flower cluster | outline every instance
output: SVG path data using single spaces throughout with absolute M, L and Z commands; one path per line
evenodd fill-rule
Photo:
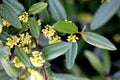
M 14 65 L 18 68 L 22 67 L 25 68 L 25 66 L 16 55 L 15 58 L 13 60 Z
M 33 57 L 30 57 L 30 59 L 32 63 L 35 67 L 41 67 L 44 63 L 45 61 L 41 55 L 42 55 L 42 52 L 37 51 L 33 51 L 32 53 Z
M 42 29 L 42 31 L 45 37 L 49 39 L 49 44 L 51 44 L 56 43 L 61 41 L 61 37 L 59 37 L 56 33 L 56 32 L 53 28 L 53 26 L 48 25 L 44 27 L 46 28 L 44 29 Z
M 41 20 L 39 19 L 37 21 L 39 27 L 41 24 Z
M 6 20 L 2 18 L 2 26 L 6 26 L 9 27 L 10 25 L 10 23 L 6 21 Z
M 19 36 L 12 36 L 11 38 L 7 38 L 7 40 L 6 45 L 7 45 L 11 48 L 12 48 L 17 45 L 20 47 L 28 54 L 30 53 L 31 43 L 32 45 L 31 36 L 30 37 L 29 33 L 24 33 L 26 34 L 22 33 L 24 34 L 19 34 Z
M 105 0 L 101 0 L 101 2 L 102 4 Z M 106 0 L 108 2 L 110 2 L 110 0 Z
M 75 35 L 71 34 L 70 36 L 69 34 L 67 41 L 69 41 L 76 42 L 79 38 Z
M 27 12 L 23 12 L 22 15 L 19 16 L 19 20 L 23 22 L 23 23 L 27 23 L 29 19 L 29 14 Z

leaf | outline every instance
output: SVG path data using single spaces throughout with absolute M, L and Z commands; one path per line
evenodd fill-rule
M 66 42 L 62 42 L 64 41 L 60 42 L 59 42 L 51 45 L 44 48 L 43 49 L 42 51 L 44 55 L 47 60 L 51 60 L 64 54 L 66 53 L 64 52 L 67 52 L 69 48 L 69 44 Z
M 81 78 L 73 76 L 74 75 L 64 74 L 54 74 L 52 79 L 55 80 L 90 80 L 86 78 Z
M 53 18 L 54 19 L 57 21 L 59 20 L 63 20 L 67 19 L 66 13 L 61 3 L 60 4 L 60 0 L 48 0 L 49 6 L 49 8 L 51 15 Z
M 13 10 L 12 11 L 11 7 L 7 6 L 9 5 L 4 4 L 3 3 L 1 7 L 0 5 L 0 15 L 13 26 L 16 28 L 21 28 L 22 26 L 20 20 L 18 18 L 17 14 L 15 14 Z
M 109 40 L 102 36 L 91 32 L 86 32 L 84 33 L 86 36 L 86 38 L 83 38 L 86 42 L 90 44 L 103 49 L 112 50 L 116 50 L 116 48 Z
M 55 29 L 62 32 L 66 33 L 73 34 L 78 32 L 78 30 L 77 26 L 73 23 L 66 21 L 60 21 L 56 22 L 53 26 L 54 26 L 54 30 Z
M 2 32 L 0 35 L 0 40 L 6 41 L 7 38 L 12 36 L 9 35 L 9 34 L 3 31 Z
M 25 10 L 22 4 L 15 0 L 3 0 L 3 3 L 7 5 L 11 8 L 12 8 L 14 12 L 18 15 L 20 15 L 24 10 L 25 12 Z
M 0 80 L 10 80 L 11 79 L 6 73 L 4 70 L 0 70 Z
M 30 80 L 45 80 L 41 74 L 39 72 L 35 71 L 36 72 L 32 72 L 30 78 Z
M 111 65 L 111 61 L 109 51 L 105 50 L 104 51 L 102 55 L 102 58 L 105 70 L 106 74 L 109 74 L 110 72 Z
M 30 31 L 33 37 L 35 37 L 37 39 L 39 37 L 40 31 L 40 27 L 39 27 L 35 18 L 31 18 L 29 21 L 30 27 Z
M 7 46 L 0 46 L 0 57 L 4 58 L 8 56 L 9 54 L 10 56 L 10 48 Z
M 29 11 L 28 9 L 29 14 L 37 14 L 41 12 L 46 9 L 46 8 L 48 4 L 44 2 L 40 2 L 33 4 L 29 9 Z
M 91 52 L 87 50 L 85 52 L 85 56 L 89 61 L 90 63 L 93 67 L 98 73 L 103 74 L 104 73 L 104 69 L 103 65 L 99 59 L 97 58 L 99 57 L 97 57 Z
M 16 67 L 15 67 L 10 63 L 6 60 L 5 59 L 1 59 L 1 63 L 6 72 L 9 76 L 13 78 L 18 76 L 18 71 Z
M 30 61 L 30 60 L 27 55 L 24 51 L 24 50 L 19 47 L 16 46 L 15 49 L 17 57 L 28 67 L 31 67 L 32 65 Z
M 120 6 L 120 0 L 110 0 L 109 4 L 107 1 L 105 2 L 100 6 L 95 14 L 95 15 L 92 22 L 90 26 L 91 29 L 94 30 L 100 27 L 104 24 L 111 18 L 112 18 L 112 16 L 116 13 Z
M 76 55 L 77 57 L 78 46 L 77 42 L 73 43 L 74 42 L 69 42 L 70 46 L 69 45 L 69 50 L 67 51 L 65 55 L 66 59 L 66 66 L 69 70 L 70 69 L 73 67 L 75 61 Z

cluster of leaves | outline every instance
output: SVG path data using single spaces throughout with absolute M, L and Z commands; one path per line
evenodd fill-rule
M 62 37 L 64 37 L 67 35 L 71 34 L 78 35 L 78 37 L 83 39 L 86 42 L 92 45 L 103 49 L 112 50 L 116 50 L 116 47 L 106 38 L 98 34 L 88 31 L 90 32 L 85 31 L 85 28 L 81 31 L 78 30 L 78 26 L 77 26 L 73 23 L 68 21 L 64 21 L 67 19 L 67 15 L 65 10 L 60 1 L 61 0 L 49 0 L 42 2 L 37 2 L 32 5 L 29 6 L 28 10 L 26 10 L 27 8 L 22 5 L 19 1 L 15 0 L 3 0 L 1 4 L 0 5 L 0 39 L 2 43 L 0 46 L 0 58 L 1 64 L 8 75 L 13 78 L 17 78 L 21 77 L 22 74 L 27 75 L 26 71 L 23 71 L 19 72 L 20 69 L 16 68 L 12 62 L 14 55 L 17 55 L 24 64 L 27 67 L 36 69 L 36 67 L 31 64 L 30 60 L 28 55 L 26 55 L 25 51 L 19 47 L 15 46 L 15 50 L 13 47 L 12 49 L 8 46 L 6 44 L 7 38 L 12 36 L 13 35 L 20 35 L 18 34 L 27 32 L 31 34 L 35 44 L 36 44 L 36 49 L 41 51 L 43 54 L 43 56 L 46 61 L 42 67 L 37 67 L 38 70 L 40 70 L 38 74 L 42 75 L 41 69 L 43 71 L 43 75 L 45 80 L 48 80 L 48 78 L 51 80 L 89 80 L 86 78 L 78 78 L 71 75 L 65 74 L 57 74 L 51 71 L 49 62 L 54 59 L 62 55 L 65 55 L 65 59 L 66 69 L 70 69 L 74 66 L 75 60 L 77 56 L 78 50 L 78 43 L 76 42 L 69 41 L 69 42 L 65 40 L 64 39 L 57 43 L 51 44 L 46 46 L 41 49 L 42 48 L 38 46 L 41 46 L 42 42 L 41 41 L 45 38 L 39 38 L 42 34 L 41 29 L 44 28 L 44 25 L 39 26 L 37 23 L 37 19 L 41 19 L 43 22 L 47 20 L 50 16 L 54 23 L 50 23 L 54 26 L 53 28 L 56 32 L 56 33 Z M 96 13 L 90 26 L 91 30 L 94 30 L 100 27 L 104 24 L 116 13 L 120 6 L 120 0 L 111 0 L 109 3 L 105 2 L 101 5 Z M 106 65 L 106 69 L 104 69 L 103 65 L 98 58 L 97 58 L 89 51 L 85 51 L 85 55 L 91 63 L 91 64 L 99 74 L 100 72 L 101 76 L 109 72 L 109 65 Z M 25 10 L 29 12 L 30 17 L 28 23 L 22 23 L 18 18 Z M 12 25 L 9 27 L 3 27 L 2 22 L 2 18 L 3 18 L 8 22 Z M 34 80 L 38 80 L 43 79 L 36 74 L 33 74 L 34 78 Z M 107 61 L 109 58 L 109 56 L 107 60 L 106 59 L 107 54 L 106 54 L 103 59 L 104 60 L 102 61 Z M 1 72 L 6 75 L 4 71 L 2 69 Z M 0 74 L 0 77 L 2 77 L 5 75 L 1 76 Z M 28 2 L 32 2 L 31 0 Z M 106 8 L 105 12 L 104 8 Z M 106 64 L 107 62 L 103 63 Z M 28 4 L 27 2 L 25 3 Z M 48 21 L 47 24 L 49 23 Z

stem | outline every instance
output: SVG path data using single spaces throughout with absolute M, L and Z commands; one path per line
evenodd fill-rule
M 82 33 L 83 32 L 78 32 L 76 33 L 81 35 Z
M 45 68 L 43 64 L 42 69 L 42 70 L 45 80 L 48 80 L 47 74 Z M 39 52 L 40 50 L 36 39 L 34 37 L 34 41 L 36 46 L 36 48 Z

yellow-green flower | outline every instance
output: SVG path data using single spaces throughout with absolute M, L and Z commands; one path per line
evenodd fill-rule
M 24 50 L 26 54 L 29 54 L 30 53 L 30 49 L 27 47 L 23 47 L 22 49 Z
M 41 20 L 39 18 L 37 22 L 40 27 L 41 24 Z
M 9 27 L 10 25 L 10 23 L 6 21 L 6 20 L 2 18 L 2 25 L 5 26 Z
M 105 0 L 101 0 L 101 2 L 102 4 Z M 108 2 L 110 2 L 110 0 L 106 0 Z
M 44 27 L 46 28 L 44 29 L 42 29 L 42 31 L 45 37 L 48 37 L 46 38 L 51 39 L 52 35 L 53 37 L 55 33 L 55 29 L 54 31 L 53 26 L 48 25 Z
M 33 51 L 32 53 L 33 57 L 30 57 L 31 63 L 36 67 L 41 67 L 44 63 L 45 61 L 41 55 L 42 55 L 42 52 L 37 51 Z
M 30 37 L 29 33 L 25 33 L 27 34 L 20 34 L 20 45 L 23 46 L 27 45 L 31 43 L 31 35 Z
M 61 41 L 61 37 L 60 37 L 57 35 L 53 36 L 49 41 L 49 45 L 50 44 L 56 43 Z
M 7 38 L 7 39 L 6 46 L 7 44 L 10 48 L 14 48 L 12 47 L 18 44 L 17 43 L 21 40 L 16 36 L 12 36 L 11 38 Z
M 29 19 L 29 14 L 27 12 L 23 12 L 22 15 L 21 15 L 18 17 L 20 21 L 24 22 L 22 23 L 27 23 Z
M 18 68 L 22 67 L 25 68 L 25 66 L 16 55 L 15 58 L 13 60 L 14 65 Z
M 79 38 L 75 35 L 71 34 L 70 36 L 69 34 L 67 41 L 69 41 L 76 42 Z

